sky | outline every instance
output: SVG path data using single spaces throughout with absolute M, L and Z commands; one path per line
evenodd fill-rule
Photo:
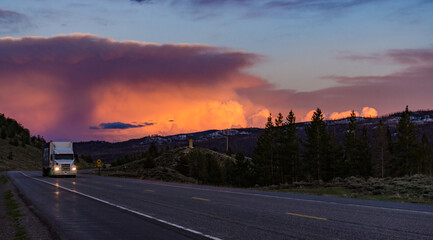
M 263 127 L 269 114 L 275 116 L 280 112 L 285 116 L 293 109 L 298 122 L 308 121 L 316 108 L 321 108 L 328 120 L 347 117 L 353 109 L 359 116 L 374 117 L 401 111 L 408 105 L 410 110 L 433 109 L 433 1 L 425 0 L 178 0 L 1 0 L 0 8 L 0 112 L 19 121 L 34 134 L 42 135 L 47 140 L 63 140 L 82 141 L 91 140 L 120 141 L 152 135 L 168 135 L 214 129 L 250 127 Z

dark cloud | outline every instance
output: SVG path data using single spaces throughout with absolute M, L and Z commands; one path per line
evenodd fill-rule
M 141 4 L 145 4 L 146 2 L 146 4 L 153 3 L 153 1 L 151 0 L 131 0 L 129 1 L 136 2 Z
M 4 34 L 15 33 L 25 30 L 31 27 L 32 26 L 28 18 L 24 15 L 20 13 L 3 9 L 0 9 L 0 34 Z
M 10 67 L 32 67 L 53 68 L 54 73 L 73 74 L 67 81 L 85 83 L 89 85 L 99 84 L 122 79 L 128 82 L 147 82 L 164 80 L 169 82 L 178 83 L 187 79 L 189 83 L 200 84 L 212 84 L 227 80 L 224 76 L 245 67 L 250 66 L 259 59 L 258 55 L 197 44 L 166 44 L 162 45 L 141 43 L 130 41 L 120 42 L 88 34 L 56 35 L 50 38 L 24 37 L 18 40 L 8 39 L 2 39 L 0 47 L 0 60 L 3 64 L 3 68 Z
M 253 17 L 257 17 L 269 15 L 275 16 L 276 12 L 285 17 L 292 16 L 286 13 L 289 12 L 296 12 L 297 15 L 300 11 L 336 12 L 341 11 L 372 3 L 383 2 L 389 0 L 222 0 L 218 1 L 210 0 L 187 0 L 183 1 L 165 0 L 171 3 L 172 6 L 184 9 L 185 7 L 191 11 L 188 12 L 197 19 L 205 19 L 209 17 L 214 17 L 224 13 L 223 9 L 236 7 L 243 11 L 243 16 L 248 18 Z
M 102 123 L 98 125 L 100 126 L 92 126 L 88 128 L 92 130 L 101 129 L 124 129 L 135 128 L 139 128 L 148 126 L 152 126 L 156 123 L 148 123 L 146 122 L 142 124 L 133 124 L 118 122 L 114 122 L 110 123 Z
M 274 1 L 269 1 L 264 5 L 270 8 L 283 8 L 289 10 L 323 10 L 327 11 L 334 10 L 343 10 L 345 9 L 363 5 L 374 2 L 382 2 L 385 0 L 272 0 Z
M 400 49 L 390 50 L 384 53 L 379 54 L 361 55 L 346 55 L 337 57 L 338 59 L 356 61 L 369 61 L 377 63 L 377 62 L 390 63 L 402 65 L 429 65 L 433 63 L 433 48 L 429 49 Z

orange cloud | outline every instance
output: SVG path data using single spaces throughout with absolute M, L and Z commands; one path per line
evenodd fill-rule
M 369 107 L 365 107 L 362 109 L 362 113 L 361 116 L 367 118 L 376 118 L 378 115 L 378 113 L 376 109 Z
M 341 112 L 335 112 L 331 113 L 330 117 L 329 115 L 329 120 L 335 120 L 342 119 L 350 117 L 350 116 L 352 112 L 352 110 L 347 110 L 349 111 Z M 359 116 L 359 114 L 356 110 L 354 115 Z
M 304 117 L 302 120 L 304 122 L 308 122 L 312 120 L 312 116 L 315 114 L 313 113 L 317 110 L 310 110 Z

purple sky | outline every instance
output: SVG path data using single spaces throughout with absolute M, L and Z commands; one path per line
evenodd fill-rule
M 407 104 L 411 110 L 432 109 L 433 73 L 433 1 L 349 0 L 297 0 L 251 1 L 235 0 L 213 1 L 202 0 L 196 1 L 130 1 L 126 0 L 26 1 L 4 0 L 0 6 L 0 85 L 0 112 L 16 119 L 31 130 L 32 134 L 41 134 L 49 140 L 103 140 L 116 141 L 156 134 L 166 135 L 185 132 L 236 127 L 262 127 L 268 114 L 282 112 L 285 116 L 292 108 L 299 121 L 308 120 L 309 112 L 317 107 L 322 108 L 328 118 L 344 117 L 352 109 L 363 115 L 375 114 L 382 115 L 403 110 Z

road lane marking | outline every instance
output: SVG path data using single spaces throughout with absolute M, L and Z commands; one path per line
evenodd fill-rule
M 122 185 L 116 184 L 113 185 L 120 188 L 122 188 Z
M 279 199 L 286 200 L 292 200 L 296 201 L 305 202 L 319 203 L 333 205 L 341 205 L 357 207 L 361 208 L 376 209 L 391 211 L 413 213 L 420 214 L 433 215 L 433 211 L 414 210 L 401 208 L 395 208 L 380 206 L 363 205 L 355 203 L 348 203 L 332 201 L 332 200 L 328 201 L 322 200 L 306 199 L 291 197 L 268 195 L 261 193 L 239 192 L 226 190 L 216 189 L 207 189 L 195 187 L 184 185 L 185 186 L 179 185 L 174 185 L 172 184 L 151 182 L 144 180 L 139 180 L 146 184 L 151 185 L 155 185 L 159 186 L 176 188 L 197 190 L 201 191 L 226 193 L 233 194 L 249 196 L 255 196 L 259 197 Z M 372 201 L 370 200 L 363 200 L 366 201 Z
M 58 183 L 54 184 L 50 182 L 29 176 L 22 172 L 20 172 L 21 174 L 34 180 L 48 184 L 79 195 L 98 201 L 117 208 L 133 213 L 146 218 L 151 219 L 153 220 L 182 230 L 214 240 L 222 240 L 222 239 L 209 235 L 203 233 L 189 228 L 184 227 L 180 225 L 163 220 L 143 213 L 136 211 L 120 205 L 115 204 L 110 202 L 81 192 L 61 186 Z
M 311 218 L 321 220 L 328 220 L 327 218 L 323 218 L 319 217 L 311 216 L 299 214 L 286 212 L 286 214 L 296 216 L 308 218 Z
M 241 195 L 250 196 L 254 196 L 268 198 L 272 198 L 286 200 L 291 200 L 305 202 L 320 203 L 332 205 L 341 205 L 373 209 L 378 209 L 391 211 L 402 212 L 406 212 L 420 214 L 433 215 L 433 212 L 429 211 L 415 210 L 396 208 L 378 206 L 364 205 L 353 203 L 348 203 L 332 201 L 317 200 L 311 199 L 306 199 L 290 197 L 277 196 L 273 195 L 268 195 L 256 193 L 242 192 L 238 192 L 226 190 L 212 189 L 208 189 L 186 186 L 175 185 L 169 184 L 165 184 L 145 181 L 146 184 L 167 187 L 197 190 L 201 191 L 214 192 L 227 193 Z M 363 201 L 369 201 L 368 199 Z
M 153 190 L 147 189 L 144 191 L 149 192 L 156 192 Z
M 211 201 L 208 199 L 196 197 L 192 197 L 192 199 L 200 200 L 205 201 Z

